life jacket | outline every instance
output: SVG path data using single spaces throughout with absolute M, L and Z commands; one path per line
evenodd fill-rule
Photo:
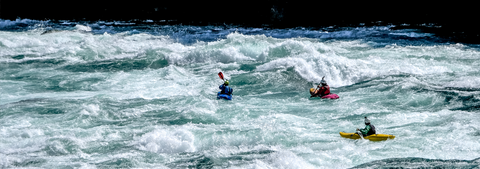
M 324 96 L 330 94 L 330 89 L 328 85 L 326 86 L 324 86 L 320 87 L 319 92 L 321 96 Z
M 376 134 L 376 130 L 374 125 L 370 124 L 368 125 L 372 128 L 367 132 L 367 137 L 369 135 Z
M 222 89 L 221 94 L 225 94 L 230 95 L 233 93 L 233 89 L 228 86 L 222 85 L 221 84 L 220 89 Z

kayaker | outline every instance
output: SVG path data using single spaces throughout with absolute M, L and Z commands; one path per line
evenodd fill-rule
M 322 78 L 321 82 L 319 83 L 323 86 L 320 87 L 320 85 L 317 85 L 318 90 L 314 91 L 310 91 L 312 96 L 310 97 L 315 97 L 319 96 L 320 97 L 330 94 L 330 87 L 328 86 L 326 81 Z
M 366 116 L 365 119 L 365 123 L 366 127 L 363 129 L 358 129 L 357 127 L 356 131 L 357 129 L 356 133 L 363 136 L 363 137 L 368 136 L 374 134 L 376 134 L 375 126 L 371 124 L 370 125 L 370 121 Z
M 231 96 L 233 92 L 233 89 L 232 88 L 227 85 L 229 85 L 229 81 L 227 79 L 226 81 L 225 79 L 224 84 L 220 85 L 219 88 L 220 90 L 221 88 L 221 91 L 217 93 L 220 94 L 226 94 Z

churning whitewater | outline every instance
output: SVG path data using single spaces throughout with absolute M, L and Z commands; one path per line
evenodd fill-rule
M 25 19 L 13 21 L 0 20 L 0 168 L 29 167 L 54 168 L 283 168 L 288 169 L 309 168 L 432 167 L 472 168 L 480 166 L 480 68 L 480 46 L 457 43 L 415 30 L 392 30 L 390 26 L 311 29 L 307 28 L 283 29 L 249 28 L 230 26 L 165 26 L 148 23 L 104 22 L 37 21 Z M 355 140 L 340 137 L 339 132 L 350 133 L 365 126 L 363 122 L 365 115 L 375 125 L 377 133 L 395 135 L 395 139 L 383 141 Z M 317 86 L 324 75 L 332 93 L 340 95 L 339 100 L 311 99 L 309 89 Z M 216 99 L 223 80 L 218 77 L 219 72 L 223 73 L 233 91 L 233 100 Z

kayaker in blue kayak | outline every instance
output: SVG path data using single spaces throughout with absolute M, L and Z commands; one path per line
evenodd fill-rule
M 363 129 L 358 129 L 357 127 L 356 131 L 357 129 L 356 133 L 364 137 L 367 136 L 374 134 L 376 134 L 375 126 L 371 124 L 370 125 L 370 121 L 366 116 L 365 118 L 365 123 L 366 127 Z
M 218 95 L 221 94 L 225 94 L 231 96 L 233 92 L 233 89 L 232 88 L 227 85 L 229 85 L 229 81 L 227 79 L 226 81 L 225 79 L 224 84 L 220 85 L 219 88 L 220 89 L 222 90 L 219 93 L 218 91 Z

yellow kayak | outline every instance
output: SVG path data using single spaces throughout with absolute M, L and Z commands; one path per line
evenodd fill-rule
M 363 138 L 365 139 L 369 139 L 371 141 L 381 141 L 389 139 L 394 139 L 395 137 L 394 135 L 382 134 L 372 134 L 374 135 L 370 135 Z M 353 139 L 360 139 L 360 136 L 358 134 L 354 133 L 348 133 L 340 132 L 341 137 Z

